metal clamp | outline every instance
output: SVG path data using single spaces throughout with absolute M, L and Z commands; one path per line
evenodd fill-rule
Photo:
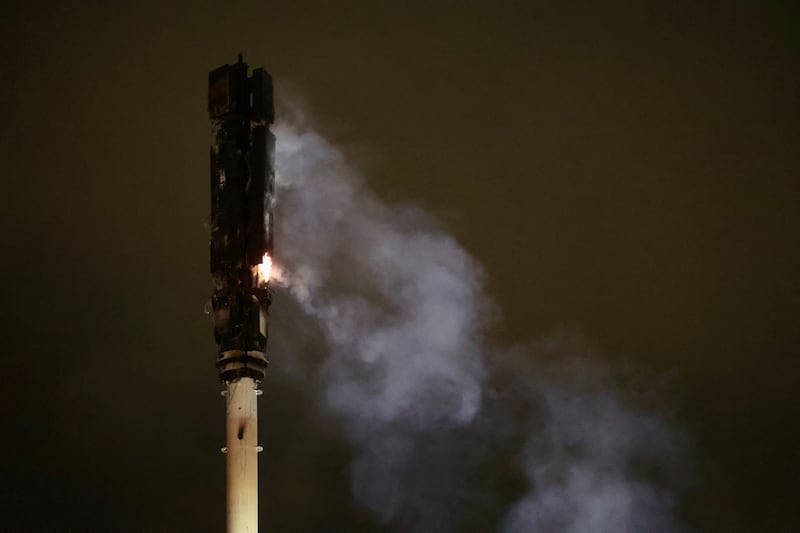
M 255 446 L 255 450 L 259 453 L 263 451 L 263 446 L 257 445 L 259 446 Z M 221 447 L 220 449 L 221 453 L 226 454 L 227 454 L 228 450 L 228 448 L 226 447 Z

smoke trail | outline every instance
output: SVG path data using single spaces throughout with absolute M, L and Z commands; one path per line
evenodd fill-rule
M 626 408 L 606 378 L 557 340 L 530 350 L 501 350 L 487 346 L 484 328 L 493 308 L 484 295 L 482 268 L 455 240 L 419 209 L 387 205 L 371 192 L 338 149 L 310 129 L 282 123 L 277 128 L 279 270 L 276 277 L 323 333 L 328 353 L 317 369 L 321 401 L 341 422 L 357 455 L 350 471 L 354 496 L 389 526 L 411 531 L 447 531 L 497 528 L 508 531 L 676 531 L 671 515 L 672 502 L 662 487 L 665 461 L 677 455 L 673 435 L 660 419 Z M 573 367 L 532 362 L 557 352 L 550 360 L 569 360 Z
M 617 389 L 612 374 L 595 359 L 585 357 L 592 350 L 574 336 L 560 332 L 529 350 L 537 356 L 536 374 L 528 377 L 539 397 L 540 418 L 529 430 L 522 456 L 522 465 L 532 490 L 514 506 L 506 521 L 506 530 L 511 532 L 554 531 L 574 533 L 635 531 L 670 532 L 681 530 L 673 517 L 674 502 L 672 492 L 685 484 L 682 434 L 655 415 L 626 404 L 624 392 Z

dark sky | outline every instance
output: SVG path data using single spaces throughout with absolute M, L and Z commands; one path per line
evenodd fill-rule
M 435 214 L 488 271 L 489 290 L 503 312 L 495 334 L 522 343 L 564 325 L 582 331 L 610 361 L 631 361 L 662 382 L 668 408 L 690 436 L 694 485 L 681 496 L 679 514 L 691 530 L 706 531 L 795 531 L 800 529 L 800 405 L 797 388 L 800 335 L 800 67 L 800 16 L 791 3 L 618 2 L 601 7 L 594 3 L 427 3 L 321 2 L 138 2 L 6 2 L 0 11 L 3 192 L 2 247 L 4 375 L 0 408 L 0 531 L 221 531 L 224 526 L 224 405 L 218 397 L 211 326 L 201 310 L 210 293 L 207 249 L 209 123 L 205 107 L 207 71 L 243 53 L 251 65 L 268 67 L 283 99 L 304 101 L 317 127 L 362 167 L 369 185 L 388 201 L 417 204 Z M 263 523 L 273 531 L 372 530 L 377 526 L 348 496 L 348 447 L 298 383 L 280 372 L 281 354 L 273 354 L 273 369 L 261 405 Z

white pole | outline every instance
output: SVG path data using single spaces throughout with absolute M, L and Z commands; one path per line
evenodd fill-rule
M 258 481 L 257 456 L 260 449 L 257 444 L 257 393 L 255 381 L 247 376 L 227 384 L 227 439 L 227 503 L 228 507 L 227 526 L 228 533 L 258 533 Z

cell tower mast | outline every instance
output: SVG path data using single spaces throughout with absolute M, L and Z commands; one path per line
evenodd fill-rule
M 214 288 L 212 299 L 214 334 L 218 350 L 216 365 L 226 401 L 226 446 L 222 449 L 227 455 L 227 533 L 255 533 L 258 529 L 258 467 L 257 397 L 261 392 L 258 388 L 267 370 L 268 311 L 271 301 L 269 278 L 273 249 L 274 160 L 274 137 L 269 128 L 274 119 L 271 76 L 263 69 L 258 67 L 250 75 L 240 53 L 237 63 L 219 67 L 209 73 L 208 111 L 212 122 L 214 139 L 211 149 L 211 200 L 210 267 Z

